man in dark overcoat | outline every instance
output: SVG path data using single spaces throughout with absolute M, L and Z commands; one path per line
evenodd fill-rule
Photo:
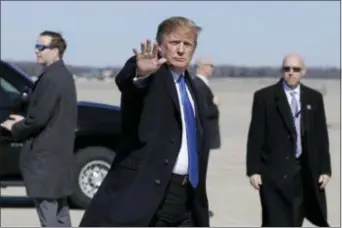
M 40 222 L 43 227 L 71 227 L 71 221 L 67 201 L 67 197 L 72 194 L 73 184 L 73 157 L 75 134 L 75 130 L 77 126 L 77 104 L 75 83 L 73 77 L 67 69 L 62 59 L 66 48 L 66 43 L 63 37 L 58 33 L 51 31 L 44 31 L 40 35 L 35 47 L 36 49 L 37 63 L 43 66 L 43 72 L 38 78 L 31 92 L 26 116 L 13 115 L 1 125 L 11 131 L 14 139 L 20 141 L 25 141 L 20 157 L 19 165 L 25 184 L 28 196 L 34 198 Z
M 219 106 L 218 96 L 214 94 L 210 86 L 209 79 L 213 74 L 214 66 L 213 61 L 209 58 L 201 58 L 196 61 L 196 75 L 194 79 L 195 84 L 200 92 L 201 92 L 203 96 L 206 109 L 206 113 L 205 115 L 208 122 L 208 129 L 209 127 L 208 133 L 210 144 L 210 149 L 219 149 L 221 146 L 221 141 L 219 121 L 219 109 L 218 104 Z
M 197 45 L 197 38 L 200 28 L 186 17 L 172 17 L 163 21 L 158 28 L 156 41 L 152 49 L 151 41 L 142 42 L 141 53 L 134 49 L 135 57 L 129 59 L 116 78 L 116 82 L 121 92 L 122 122 L 122 145 L 111 168 L 98 191 L 92 200 L 83 217 L 80 226 L 173 226 L 209 226 L 208 203 L 206 188 L 206 179 L 209 145 L 206 139 L 206 127 L 203 114 L 204 110 L 203 100 L 187 70 L 194 52 Z
M 257 91 L 254 95 L 251 120 L 248 134 L 247 151 L 247 174 L 253 187 L 259 191 L 261 200 L 262 212 L 262 226 L 280 226 L 285 227 L 302 226 L 305 217 L 317 226 L 328 226 L 325 188 L 330 178 L 331 174 L 328 134 L 323 98 L 321 93 L 304 85 L 300 81 L 307 71 L 302 58 L 297 54 L 289 54 L 284 58 L 282 68 L 283 78 L 277 83 Z

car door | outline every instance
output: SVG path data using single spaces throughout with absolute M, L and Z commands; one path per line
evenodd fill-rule
M 17 179 L 20 175 L 19 164 L 19 159 L 21 148 L 24 143 L 14 141 L 9 131 L 1 127 L 0 138 L 0 175 L 2 181 L 13 178 Z M 19 110 L 21 97 L 22 96 L 21 92 L 15 86 L 5 79 L 3 75 L 0 75 L 0 123 L 7 119 L 9 115 L 13 113 L 18 113 L 15 111 Z
M 10 107 L 10 100 L 8 94 L 3 90 L 1 86 L 0 87 L 0 123 L 4 121 L 8 116 L 10 112 L 9 105 Z M 2 84 L 2 80 L 0 77 L 0 85 Z

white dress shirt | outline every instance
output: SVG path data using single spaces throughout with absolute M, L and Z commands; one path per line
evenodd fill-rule
M 181 146 L 180 149 L 173 171 L 174 174 L 183 175 L 187 175 L 188 173 L 188 156 L 187 139 L 186 134 L 182 134 Z M 182 133 L 186 133 L 186 128 L 184 110 L 181 100 L 181 97 L 179 85 L 177 81 L 180 76 L 181 75 L 176 73 L 172 71 L 171 71 L 174 81 L 178 97 L 178 100 L 180 108 L 182 125 Z M 138 87 L 141 87 L 145 85 L 144 80 L 148 78 L 148 76 L 143 76 L 145 77 L 137 77 L 133 79 L 133 83 Z M 189 87 L 186 87 L 187 93 L 189 97 L 194 112 L 195 114 L 194 101 L 188 88 Z

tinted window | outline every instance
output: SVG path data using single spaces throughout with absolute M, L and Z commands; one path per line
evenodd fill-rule
M 9 93 L 3 88 L 4 81 L 3 78 L 0 77 L 0 121 L 3 120 L 3 116 L 5 115 L 3 109 L 9 107 L 10 101 Z M 7 116 L 7 113 L 6 114 Z
M 28 78 L 23 75 L 22 73 L 15 69 L 10 65 L 2 61 L 1 62 L 0 73 L 1 83 L 1 87 L 5 87 L 6 91 L 11 91 L 12 93 L 21 92 L 25 89 L 29 88 L 29 89 L 33 86 L 33 82 Z
M 0 86 L 2 91 L 7 92 L 15 93 L 20 94 L 20 91 L 16 88 L 10 83 L 0 76 Z

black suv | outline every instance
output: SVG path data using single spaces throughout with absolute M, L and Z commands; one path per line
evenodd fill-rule
M 74 193 L 70 198 L 71 202 L 75 205 L 82 208 L 86 207 L 103 180 L 108 171 L 115 156 L 115 152 L 117 148 L 121 126 L 120 108 L 116 106 L 90 102 L 78 102 L 78 127 L 75 129 L 76 133 L 75 147 L 74 151 L 75 155 L 75 174 Z M 34 81 L 22 71 L 10 63 L 1 60 L 0 77 L 0 123 L 4 121 L 9 115 L 13 113 L 25 115 L 27 104 Z M 1 187 L 12 186 L 23 186 L 23 182 L 19 167 L 19 156 L 23 142 L 14 141 L 11 136 L 10 132 L 1 127 L 0 138 L 0 179 Z

